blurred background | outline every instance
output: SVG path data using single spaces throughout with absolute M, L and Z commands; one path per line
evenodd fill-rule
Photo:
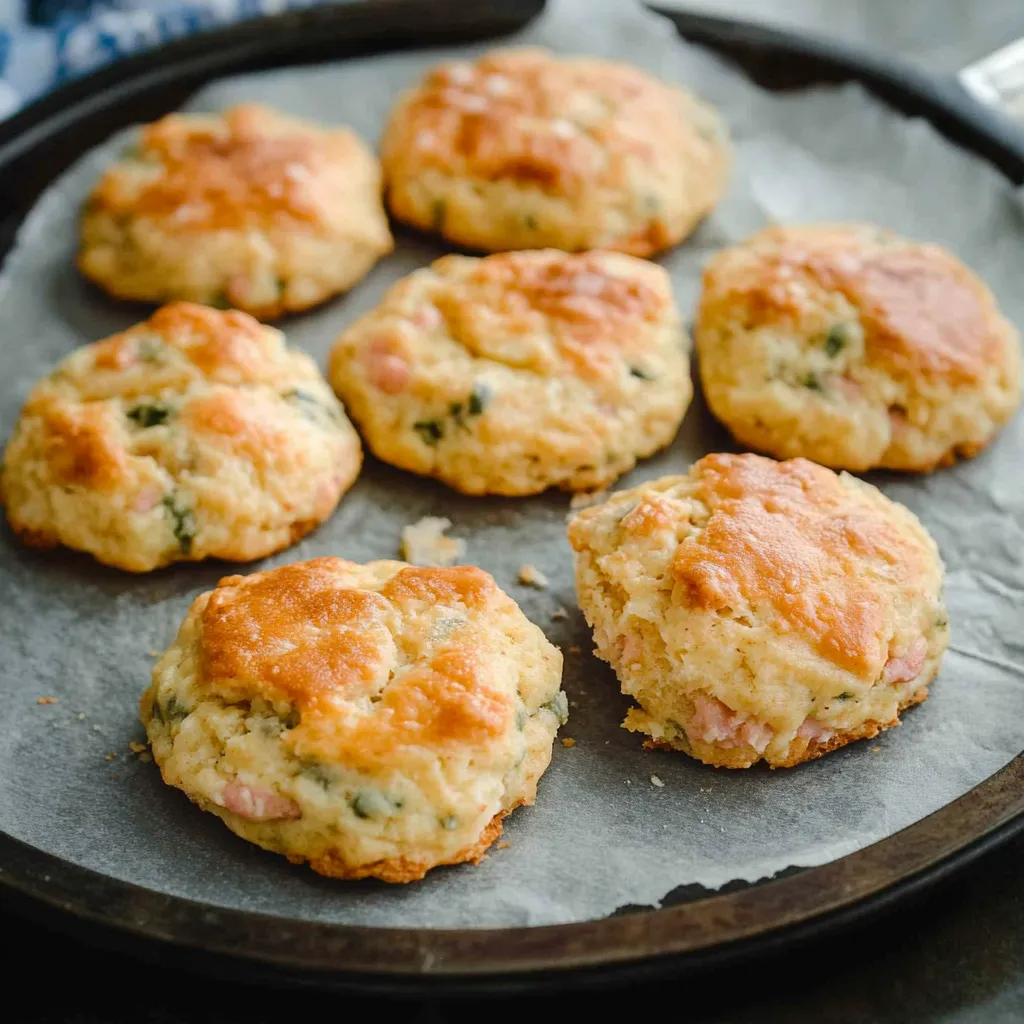
M 0 118 L 8 115 L 22 103 L 64 81 L 125 54 L 140 51 L 166 39 L 237 20 L 292 7 L 312 6 L 322 0 L 0 0 Z M 888 53 L 937 74 L 949 74 L 1024 35 L 1024 2 L 1020 0 L 915 0 L 906 3 L 876 0 L 660 0 L 665 5 L 782 24 L 836 37 Z

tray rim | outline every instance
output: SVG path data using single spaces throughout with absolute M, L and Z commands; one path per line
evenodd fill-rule
M 606 983 L 623 974 L 696 968 L 731 958 L 761 953 L 859 919 L 930 885 L 1024 830 L 1024 752 L 972 790 L 900 832 L 828 864 L 731 893 L 713 895 L 679 905 L 570 924 L 481 930 L 376 928 L 325 924 L 212 906 L 158 893 L 67 862 L 0 831 L 0 887 L 73 918 L 126 936 L 262 966 L 318 984 L 437 992 L 437 987 L 484 988 L 550 984 L 572 971 L 576 983 Z M 0 174 L 104 104 L 116 107 L 133 93 L 181 78 L 199 65 L 208 79 L 236 72 L 254 60 L 287 65 L 291 47 L 314 34 L 332 33 L 335 40 L 388 43 L 395 17 L 421 18 L 427 5 L 417 0 L 364 0 L 342 6 L 310 8 L 247 21 L 176 41 L 89 74 L 40 99 L 0 125 Z M 978 104 L 950 83 L 832 41 L 752 23 L 677 10 L 661 10 L 687 38 L 704 45 L 776 61 L 788 58 L 813 62 L 842 79 L 859 80 L 895 108 L 924 117 L 958 144 L 973 151 L 1015 182 L 1024 181 L 1024 131 Z M 429 6 L 434 25 L 459 11 L 466 25 L 502 15 L 510 29 L 526 23 L 544 7 L 543 0 L 442 0 Z

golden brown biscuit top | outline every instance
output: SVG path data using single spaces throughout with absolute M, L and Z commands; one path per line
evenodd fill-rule
M 173 303 L 157 311 L 150 319 L 119 334 L 76 350 L 30 391 L 21 418 L 34 420 L 43 428 L 46 461 L 55 481 L 67 486 L 81 486 L 108 493 L 131 487 L 141 465 L 153 461 L 173 476 L 203 473 L 208 448 L 247 460 L 257 474 L 289 471 L 303 458 L 304 447 L 318 442 L 309 432 L 335 431 L 343 421 L 335 398 L 308 355 L 287 349 L 281 333 L 240 312 L 224 312 L 187 303 Z
M 157 219 L 183 233 L 264 225 L 282 220 L 311 224 L 334 217 L 339 190 L 343 196 L 347 163 L 363 156 L 361 143 L 345 129 L 325 130 L 252 103 L 228 109 L 219 117 L 171 114 L 148 126 L 141 135 L 137 157 L 118 161 L 101 180 L 91 198 L 92 208 Z
M 595 251 L 579 254 L 542 250 L 498 254 L 479 259 L 456 256 L 443 257 L 431 267 L 443 282 L 432 297 L 452 337 L 475 356 L 494 359 L 513 366 L 549 369 L 549 338 L 559 356 L 583 371 L 600 372 L 606 363 L 619 363 L 624 353 L 650 347 L 650 328 L 674 322 L 675 315 L 670 283 L 663 268 L 622 254 Z
M 698 150 L 718 145 L 716 119 L 682 91 L 630 66 L 591 59 L 558 59 L 543 49 L 527 48 L 492 52 L 472 63 L 457 62 L 439 66 L 407 97 L 389 126 L 384 152 L 454 174 L 494 180 L 510 180 L 563 194 L 576 190 L 584 181 L 622 179 L 624 160 L 653 165 L 663 163 L 667 151 L 674 161 L 679 141 Z
M 298 751 L 369 767 L 394 757 L 399 747 L 480 746 L 508 731 L 515 696 L 493 686 L 494 662 L 503 650 L 470 619 L 507 601 L 488 574 L 474 567 L 421 568 L 395 563 L 372 563 L 364 567 L 338 558 L 326 557 L 250 575 L 225 577 L 209 595 L 201 614 L 202 675 L 213 691 L 232 701 L 262 697 L 272 703 L 284 701 L 299 712 L 300 724 L 287 735 Z M 426 619 L 424 630 L 414 623 Z
M 225 384 L 276 383 L 290 355 L 280 332 L 239 311 L 222 311 L 186 302 L 175 302 L 161 307 L 147 320 L 111 337 L 81 348 L 59 366 L 52 379 L 63 384 L 72 384 L 82 397 L 93 399 L 158 390 L 176 378 L 192 377 Z
M 901 583 L 914 579 L 926 564 L 926 551 L 920 543 L 828 470 L 801 458 L 779 463 L 761 456 L 716 454 L 701 459 L 691 471 L 700 484 L 694 496 L 707 504 L 711 515 L 700 534 L 683 539 L 675 554 L 671 568 L 695 606 L 719 611 L 742 604 L 770 606 L 785 623 L 809 640 L 822 656 L 867 678 L 875 678 L 889 656 L 883 634 L 888 601 L 878 582 Z
M 866 362 L 910 373 L 945 376 L 960 381 L 979 381 L 990 366 L 1003 362 L 1005 328 L 989 289 L 964 265 L 942 247 L 907 242 L 890 233 L 864 225 L 825 225 L 800 228 L 772 227 L 753 237 L 744 247 L 748 252 L 738 264 L 727 258 L 714 262 L 705 274 L 705 289 L 723 306 L 742 293 L 752 302 L 758 322 L 803 318 L 815 288 L 841 293 L 856 310 L 863 326 Z

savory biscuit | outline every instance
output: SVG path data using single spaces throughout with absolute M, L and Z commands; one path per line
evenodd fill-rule
M 5 453 L 0 495 L 13 530 L 32 546 L 51 547 L 60 544 L 93 554 L 100 562 L 143 573 L 171 562 L 216 557 L 245 562 L 289 546 L 329 516 L 358 473 L 362 460 L 358 436 L 310 357 L 286 347 L 281 334 L 246 315 L 177 302 L 159 309 L 150 319 L 122 333 L 74 351 L 30 392 Z
M 554 486 L 575 491 L 607 484 L 673 439 L 691 397 L 687 342 L 664 269 L 621 253 L 593 251 L 582 255 L 546 250 L 493 255 L 483 259 L 449 255 L 401 280 L 386 293 L 380 305 L 341 334 L 331 356 L 329 377 L 376 456 L 396 466 L 440 479 L 466 494 L 526 495 Z
M 242 105 L 215 115 L 170 115 L 144 128 L 136 145 L 106 171 L 92 193 L 82 217 L 80 271 L 116 297 L 155 302 L 182 299 L 224 308 L 236 307 L 265 319 L 311 307 L 354 285 L 393 245 L 382 204 L 380 168 L 375 156 L 352 131 L 305 122 L 257 105 Z
M 759 456 L 715 454 L 699 460 L 686 476 L 666 477 L 614 495 L 576 515 L 567 531 L 575 553 L 579 603 L 594 632 L 597 655 L 614 667 L 624 691 L 641 705 L 628 713 L 624 727 L 648 735 L 647 745 L 678 748 L 709 764 L 742 769 L 764 759 L 773 767 L 789 767 L 897 724 L 901 709 L 924 700 L 949 639 L 942 593 L 942 564 L 935 544 L 912 513 L 867 484 L 800 459 L 780 463 Z
M 770 228 L 717 255 L 707 266 L 695 333 L 703 388 L 711 409 L 741 443 L 783 458 L 802 456 L 832 467 L 861 471 L 876 467 L 921 472 L 978 453 L 1012 415 L 1019 402 L 1021 383 L 1020 341 L 1016 329 L 1001 316 L 991 292 L 967 267 L 941 247 L 910 242 L 868 225 L 837 225 Z
M 606 247 L 645 257 L 680 242 L 712 210 L 725 188 L 731 156 L 724 128 L 712 108 L 678 87 L 660 81 L 635 67 L 587 58 L 559 58 L 540 48 L 494 51 L 471 63 L 459 61 L 438 66 L 396 103 L 382 141 L 382 158 L 388 203 L 394 216 L 422 229 L 438 232 L 457 244 L 489 251 L 553 247 L 571 251 Z
M 141 712 L 163 778 L 244 838 L 330 876 L 404 882 L 418 879 L 436 865 L 478 861 L 501 832 L 501 819 L 519 805 L 532 803 L 568 705 L 560 688 L 561 656 L 487 573 L 474 567 L 416 568 L 394 560 L 357 564 L 337 558 L 321 558 L 243 577 L 228 577 L 194 601 L 175 641 L 154 668 L 152 685 L 142 699 Z

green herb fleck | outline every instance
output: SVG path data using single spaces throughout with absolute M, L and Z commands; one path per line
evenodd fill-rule
M 854 699 L 854 694 L 844 691 L 836 696 L 834 699 L 838 701 L 843 701 L 843 702 Z
M 848 333 L 846 325 L 842 324 L 836 324 L 831 327 L 826 337 L 825 344 L 825 352 L 830 357 L 834 357 L 840 353 L 845 347 L 848 341 Z
M 515 728 L 519 731 L 523 731 L 527 720 L 527 714 L 525 708 L 521 707 L 516 709 L 515 722 Z
M 482 414 L 485 410 L 493 394 L 491 387 L 486 382 L 478 381 L 474 385 L 469 397 L 467 407 L 469 416 L 477 416 Z
M 299 710 L 296 708 L 291 708 L 281 720 L 284 728 L 288 730 L 294 729 L 299 725 L 301 717 Z
M 463 404 L 459 402 L 449 404 L 449 412 L 457 428 L 464 430 L 468 430 L 463 417 Z
M 634 377 L 646 381 L 652 381 L 656 379 L 656 377 L 643 369 L 632 365 L 629 369 L 630 374 Z
M 803 386 L 811 390 L 820 392 L 824 392 L 824 387 L 818 376 L 814 373 L 809 373 L 799 381 Z
M 431 226 L 434 231 L 439 231 L 443 230 L 446 213 L 446 204 L 445 200 L 439 198 L 434 200 L 431 205 Z
M 444 431 L 442 423 L 437 420 L 430 420 L 428 421 L 418 421 L 413 424 L 413 428 L 419 435 L 424 444 L 431 447 L 436 447 L 437 445 L 444 436 Z
M 948 618 L 944 615 L 936 618 L 935 623 L 936 628 L 940 629 L 944 629 L 948 627 Z
M 646 210 L 651 212 L 659 210 L 661 206 L 661 201 L 657 196 L 649 194 L 644 197 L 643 204 Z
M 457 828 L 459 823 L 457 818 L 454 814 L 450 814 L 440 819 L 441 827 L 447 830 L 453 830 Z
M 362 819 L 369 819 L 388 816 L 395 810 L 401 809 L 403 803 L 399 800 L 391 801 L 377 790 L 365 789 L 357 792 L 350 802 L 352 809 L 356 816 Z
M 191 553 L 192 543 L 196 533 L 196 523 L 195 516 L 192 510 L 178 504 L 173 494 L 164 497 L 163 504 L 171 518 L 174 536 L 178 542 L 180 551 L 186 555 Z
M 523 223 L 526 229 L 533 231 L 538 228 L 538 223 L 535 217 L 531 214 L 525 214 L 523 218 Z
M 542 705 L 542 709 L 550 711 L 557 719 L 560 725 L 564 725 L 568 719 L 568 702 L 567 697 L 564 691 L 559 690 L 553 698 L 548 702 Z
M 137 346 L 137 355 L 139 359 L 145 362 L 157 362 L 161 360 L 163 353 L 163 345 L 157 338 L 145 338 L 140 340 Z
M 309 392 L 299 388 L 294 388 L 282 393 L 282 398 L 295 403 L 306 418 L 314 422 L 320 422 L 321 417 L 325 415 L 335 423 L 340 422 L 338 409 L 334 406 L 324 403 L 321 399 Z
M 161 403 L 148 404 L 144 403 L 136 406 L 127 411 L 126 416 L 144 429 L 165 423 L 169 417 L 171 412 L 169 407 Z
M 333 778 L 329 770 L 323 764 L 313 761 L 302 761 L 300 764 L 300 771 L 302 775 L 308 778 L 325 790 L 329 790 L 333 782 Z
M 190 710 L 178 701 L 173 694 L 162 703 L 154 698 L 152 705 L 152 717 L 158 722 L 164 724 L 172 724 L 182 721 L 190 714 Z
M 206 304 L 212 308 L 222 310 L 231 310 L 233 306 L 226 293 L 219 292 L 212 295 Z

